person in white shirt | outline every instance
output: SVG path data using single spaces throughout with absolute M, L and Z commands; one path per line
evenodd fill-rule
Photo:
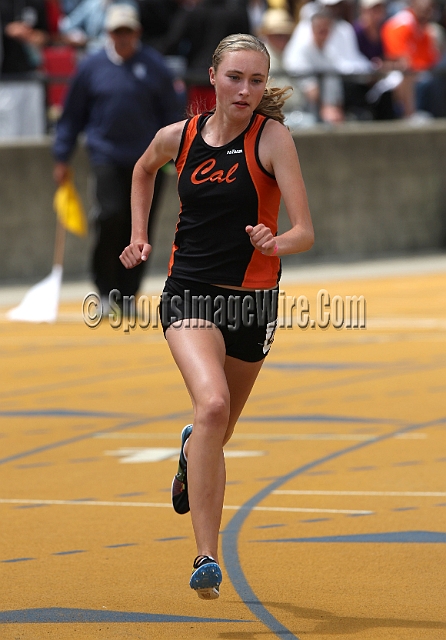
M 296 61 L 302 48 L 312 41 L 311 16 L 322 8 L 327 8 L 331 13 L 334 19 L 332 28 L 326 42 L 325 48 L 327 56 L 332 60 L 337 71 L 342 74 L 366 74 L 373 71 L 373 65 L 359 50 L 356 36 L 353 26 L 345 20 L 338 18 L 339 12 L 338 10 L 344 0 L 319 0 L 319 2 L 309 2 L 301 9 L 301 17 L 283 54 L 283 60 L 286 70 L 291 73 L 299 73 Z
M 314 37 L 312 31 L 311 16 L 322 9 L 330 13 L 333 19 L 332 28 L 324 46 L 324 56 L 331 62 L 332 68 L 340 74 L 344 93 L 344 111 L 347 119 L 363 120 L 382 119 L 389 117 L 382 113 L 379 106 L 381 90 L 377 98 L 370 95 L 370 90 L 375 88 L 378 65 L 361 53 L 353 26 L 346 20 L 341 17 L 346 0 L 319 0 L 315 2 L 310 2 L 303 6 L 300 19 L 284 52 L 283 60 L 285 69 L 292 74 L 301 73 L 301 63 L 302 53 Z
M 293 60 L 293 66 L 295 73 L 308 75 L 300 80 L 300 86 L 307 100 L 309 110 L 314 113 L 324 122 L 335 124 L 344 121 L 344 114 L 343 109 L 344 97 L 342 81 L 337 74 L 333 59 L 327 51 L 327 43 L 330 37 L 334 23 L 332 17 L 327 11 L 319 10 L 314 13 L 310 20 L 310 39 L 296 50 L 296 54 Z M 309 74 L 323 74 L 318 76 Z

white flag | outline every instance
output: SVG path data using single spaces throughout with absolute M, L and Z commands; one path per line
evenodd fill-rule
M 59 301 L 62 278 L 63 267 L 59 264 L 55 264 L 50 275 L 35 285 L 28 291 L 19 305 L 7 312 L 7 316 L 10 320 L 34 322 L 47 322 L 51 323 L 56 321 L 58 313 Z

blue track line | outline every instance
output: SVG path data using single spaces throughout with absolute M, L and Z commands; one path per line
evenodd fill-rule
M 40 446 L 29 450 L 16 453 L 6 457 L 0 460 L 0 465 L 4 464 L 40 453 L 65 446 L 95 437 L 98 431 L 93 431 L 69 438 Z M 101 430 L 101 433 L 106 433 L 124 430 L 132 427 L 164 420 L 174 420 L 186 416 L 190 416 L 189 412 L 180 412 L 182 413 L 170 414 L 162 416 L 151 417 L 144 416 Z M 88 413 L 88 412 L 83 413 L 67 411 L 63 414 L 58 411 L 48 410 L 37 413 L 37 415 L 45 415 L 49 417 L 57 417 L 61 415 L 78 417 L 80 415 L 86 417 L 107 417 L 107 414 Z M 20 416 L 25 415 L 32 417 L 36 416 L 36 411 L 28 412 L 17 412 Z M 112 419 L 117 414 L 108 414 Z M 1 412 L 0 416 L 6 414 L 9 412 Z
M 129 418 L 133 417 L 132 414 L 122 413 L 114 413 L 99 411 L 88 411 L 65 409 L 38 409 L 34 410 L 12 410 L 0 411 L 0 417 L 82 417 L 103 418 L 101 417 L 110 418 Z
M 46 417 L 50 418 L 67 417 L 108 418 L 114 419 L 121 418 L 128 418 L 126 422 L 101 430 L 101 433 L 125 430 L 131 427 L 160 421 L 175 420 L 190 415 L 189 411 L 153 417 L 143 416 L 137 417 L 127 414 L 100 412 L 81 410 L 74 410 L 59 408 L 52 409 L 24 410 L 12 410 L 0 411 L 0 417 Z M 332 422 L 366 423 L 375 424 L 394 422 L 399 421 L 356 417 L 338 416 L 319 414 L 310 414 L 306 415 L 280 416 L 258 416 L 241 418 L 240 421 L 263 421 Z M 47 451 L 53 449 L 62 447 L 92 438 L 97 434 L 97 430 L 44 445 L 8 456 L 0 460 L 0 465 Z
M 162 623 L 184 623 L 188 624 L 195 623 L 247 623 L 252 621 L 247 620 L 216 618 L 204 618 L 196 616 L 181 616 L 123 611 L 111 611 L 54 607 L 48 608 L 35 608 L 7 611 L 0 611 L 0 624 L 36 624 L 41 623 L 45 624 L 78 623 Z
M 238 547 L 239 536 L 243 525 L 254 508 L 274 491 L 291 480 L 309 470 L 328 462 L 377 443 L 391 439 L 398 433 L 404 433 L 429 427 L 438 424 L 446 424 L 446 417 L 425 423 L 410 425 L 400 429 L 348 447 L 308 463 L 280 477 L 264 488 L 247 501 L 233 517 L 229 522 L 223 532 L 222 539 L 222 549 L 225 566 L 229 578 L 242 601 L 258 619 L 280 639 L 293 640 L 300 640 L 297 636 L 274 617 L 256 596 L 245 575 L 242 568 Z
M 266 401 L 272 398 L 276 400 L 280 398 L 285 398 L 291 395 L 294 396 L 303 394 L 309 391 L 325 390 L 337 388 L 354 384 L 368 382 L 378 379 L 382 380 L 388 378 L 404 375 L 408 373 L 418 373 L 424 371 L 433 371 L 437 369 L 443 369 L 445 366 L 445 361 L 431 363 L 415 366 L 411 366 L 410 369 L 405 365 L 399 364 L 393 368 L 390 366 L 382 370 L 375 371 L 361 375 L 348 375 L 344 378 L 332 380 L 326 380 L 322 382 L 311 383 L 306 385 L 302 384 L 298 387 L 293 386 L 292 388 L 284 389 L 280 392 L 274 391 L 266 393 L 255 393 L 250 396 L 253 399 L 260 401 Z M 268 363 L 263 366 L 268 369 Z

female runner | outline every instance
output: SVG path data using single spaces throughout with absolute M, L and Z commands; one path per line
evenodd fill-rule
M 306 194 L 294 141 L 283 121 L 282 109 L 288 89 L 268 88 L 269 55 L 263 43 L 252 35 L 236 34 L 224 38 L 215 50 L 209 75 L 216 94 L 216 109 L 161 129 L 134 168 L 132 191 L 132 240 L 119 257 L 126 268 L 132 268 L 146 260 L 151 250 L 147 234 L 148 217 L 157 170 L 174 158 L 178 174 L 178 190 L 181 207 L 160 308 L 162 324 L 170 350 L 186 384 L 193 406 L 193 425 L 188 425 L 182 430 L 179 468 L 172 485 L 173 507 L 180 514 L 190 510 L 197 548 L 190 585 L 202 599 L 217 599 L 222 576 L 218 560 L 218 540 L 225 490 L 225 465 L 223 448 L 230 438 L 271 345 L 277 322 L 277 298 L 281 256 L 306 251 L 312 247 L 314 235 Z M 277 219 L 282 196 L 292 228 L 277 236 Z

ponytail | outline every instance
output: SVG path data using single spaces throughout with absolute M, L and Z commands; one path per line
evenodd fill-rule
M 285 116 L 282 110 L 286 100 L 289 98 L 293 89 L 290 85 L 282 88 L 276 87 L 269 87 L 267 86 L 260 103 L 255 110 L 255 112 L 268 117 L 284 124 Z

